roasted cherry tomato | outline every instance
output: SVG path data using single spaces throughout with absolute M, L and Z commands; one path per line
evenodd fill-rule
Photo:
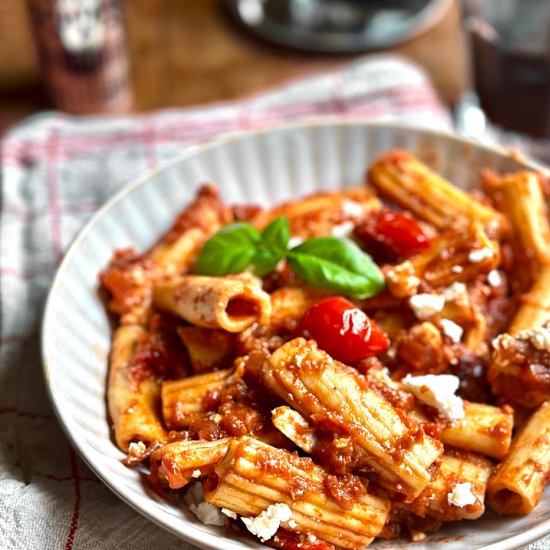
M 336 359 L 348 364 L 354 364 L 365 358 L 375 355 L 387 349 L 389 345 L 389 341 L 386 335 L 365 313 L 343 297 L 332 297 L 321 300 L 308 308 L 301 322 L 299 330 L 304 337 L 316 340 L 318 346 Z
M 403 257 L 408 257 L 421 250 L 428 248 L 431 244 L 431 240 L 425 233 L 417 221 L 411 216 L 407 214 L 393 211 L 388 209 L 382 209 L 369 218 L 357 228 L 358 236 L 373 240 L 388 247 L 395 253 Z

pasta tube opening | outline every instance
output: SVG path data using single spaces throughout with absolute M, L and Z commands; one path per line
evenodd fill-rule
M 185 276 L 176 279 L 164 281 L 155 287 L 154 296 L 155 305 L 172 313 L 199 327 L 208 328 L 222 328 L 229 332 L 240 332 L 256 322 L 264 325 L 268 323 L 271 315 L 271 305 L 269 295 L 263 291 L 255 280 L 238 277 Z

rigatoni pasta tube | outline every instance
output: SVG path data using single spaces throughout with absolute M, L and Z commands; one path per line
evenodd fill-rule
M 229 366 L 232 358 L 232 354 L 235 335 L 223 330 L 208 329 L 191 326 L 182 326 L 177 328 L 177 332 L 185 345 L 193 371 L 196 375 Z
M 466 282 L 477 278 L 480 274 L 487 273 L 499 266 L 500 250 L 498 243 L 489 238 L 482 225 L 476 220 L 463 227 L 462 232 L 450 231 L 442 233 L 434 240 L 429 248 L 399 264 L 386 266 L 384 272 L 389 291 L 396 297 L 407 297 L 416 293 L 420 280 L 424 280 L 433 287 L 447 286 L 456 281 Z M 458 271 L 454 269 L 457 265 L 462 268 Z M 411 280 L 416 281 L 415 285 L 410 284 Z
M 225 458 L 215 469 L 215 475 L 208 478 L 205 484 L 205 500 L 218 507 L 224 508 L 244 517 L 255 517 L 272 505 L 282 503 L 290 507 L 292 515 L 290 520 L 281 524 L 284 529 L 310 534 L 340 547 L 353 549 L 367 546 L 382 529 L 388 517 L 390 504 L 387 499 L 369 494 L 360 479 L 354 476 L 335 477 L 329 475 L 309 458 L 303 458 L 245 436 L 237 440 L 232 440 Z
M 430 478 L 428 469 L 442 452 L 441 444 L 428 436 L 414 421 L 410 421 L 387 401 L 367 386 L 366 381 L 359 376 L 355 370 L 340 363 L 318 348 L 314 341 L 297 338 L 282 346 L 265 361 L 262 367 L 262 376 L 267 386 L 301 414 L 315 425 L 325 422 L 338 429 L 344 437 L 348 435 L 355 447 L 355 456 L 362 455 L 357 464 L 350 464 L 350 467 L 360 467 L 362 462 L 379 476 L 382 485 L 403 494 L 407 500 L 412 500 L 424 489 Z
M 442 521 L 456 521 L 466 519 L 474 520 L 480 517 L 485 511 L 484 503 L 487 484 L 493 465 L 489 460 L 471 453 L 447 451 L 441 458 L 431 481 L 418 498 L 412 503 L 404 507 L 422 517 L 429 516 Z
M 143 378 L 136 375 L 131 368 L 131 361 L 140 338 L 146 332 L 140 326 L 132 325 L 124 325 L 117 328 L 114 335 L 111 354 L 107 396 L 109 412 L 114 428 L 116 442 L 120 449 L 127 453 L 130 442 L 143 443 L 149 448 L 166 442 L 167 436 L 157 413 L 159 405 L 160 385 L 156 378 Z
M 362 188 L 352 188 L 338 192 L 323 192 L 314 194 L 301 199 L 291 201 L 269 210 L 261 212 L 252 219 L 252 224 L 262 229 L 279 216 L 284 216 L 288 219 L 292 235 L 305 239 L 325 235 L 330 235 L 334 226 L 350 221 L 358 222 L 368 214 L 381 208 L 381 202 L 370 189 Z
M 168 444 L 152 453 L 150 459 L 151 481 L 154 485 L 167 486 L 173 489 L 179 489 L 184 486 L 190 481 L 208 474 L 221 462 L 229 447 L 230 437 L 212 441 L 181 441 Z
M 402 150 L 394 150 L 380 156 L 370 167 L 367 177 L 370 184 L 384 197 L 407 209 L 419 218 L 431 223 L 441 230 L 446 229 L 450 226 L 455 228 L 462 227 L 472 219 L 477 219 L 485 226 L 492 225 L 495 233 L 500 233 L 506 226 L 505 218 L 496 210 L 477 201 L 433 171 L 411 154 Z
M 550 225 L 548 219 L 548 209 L 541 185 L 542 176 L 536 172 L 526 170 L 501 176 L 491 171 L 485 170 L 482 174 L 484 188 L 490 195 L 499 210 L 505 215 L 511 226 L 510 239 L 514 253 L 515 265 L 522 268 L 512 273 L 523 283 L 528 282 L 534 278 L 540 266 L 550 264 Z
M 541 326 L 548 321 L 550 321 L 550 265 L 544 265 L 539 271 L 529 292 L 520 298 L 521 303 L 513 319 L 509 328 L 509 333 L 514 335 L 521 331 Z
M 153 296 L 155 305 L 161 309 L 166 310 L 197 326 L 207 328 L 221 328 L 230 332 L 240 332 L 256 322 L 264 325 L 269 323 L 271 308 L 269 295 L 262 290 L 257 282 L 234 276 L 220 277 L 198 276 L 190 275 L 162 281 L 155 287 Z
M 149 255 L 156 264 L 161 267 L 165 275 L 170 276 L 187 272 L 205 241 L 222 227 L 232 221 L 231 210 L 222 202 L 216 187 L 212 185 L 203 185 L 199 190 L 195 199 L 177 218 L 169 230 L 164 234 L 150 251 Z
M 278 289 L 270 294 L 271 306 L 271 317 L 270 326 L 273 330 L 278 331 L 285 330 L 291 332 L 296 329 L 296 327 L 308 308 L 314 303 L 325 297 L 329 296 L 328 292 L 308 287 L 287 286 Z
M 167 380 L 162 383 L 161 397 L 162 401 L 162 413 L 165 424 L 170 429 L 186 429 L 194 418 L 205 413 L 205 397 L 208 392 L 217 392 L 223 389 L 232 380 L 235 373 L 235 369 L 226 369 L 224 370 L 192 376 L 177 380 Z
M 487 500 L 492 509 L 499 513 L 509 515 L 526 515 L 536 506 L 540 499 L 545 486 L 550 477 L 550 400 L 540 406 L 526 422 L 514 438 L 509 453 L 503 462 L 497 466 L 490 478 L 488 484 Z
M 464 418 L 456 421 L 443 429 L 441 433 L 441 442 L 465 450 L 475 452 L 498 459 L 502 459 L 510 448 L 513 426 L 513 410 L 509 407 L 502 408 L 480 403 L 464 401 Z

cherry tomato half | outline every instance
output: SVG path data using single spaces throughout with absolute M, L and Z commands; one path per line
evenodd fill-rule
M 399 256 L 408 257 L 417 252 L 430 247 L 431 241 L 417 221 L 411 216 L 407 214 L 393 211 L 388 209 L 382 209 L 364 222 L 358 229 L 360 236 L 369 238 L 388 247 Z
M 341 297 L 330 297 L 317 302 L 308 308 L 301 322 L 299 330 L 304 337 L 316 340 L 318 346 L 336 359 L 348 364 L 354 364 L 363 359 L 377 354 L 387 349 L 389 345 L 388 337 L 363 311 L 347 300 Z

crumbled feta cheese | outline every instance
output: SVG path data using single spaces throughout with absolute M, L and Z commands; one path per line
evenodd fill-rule
M 147 449 L 146 445 L 141 441 L 137 442 L 131 442 L 128 447 L 128 455 L 137 456 L 138 456 L 144 453 Z
M 459 386 L 459 378 L 453 375 L 446 374 L 440 375 L 433 375 L 414 376 L 408 375 L 400 381 L 403 386 L 416 396 L 419 400 L 428 405 L 436 408 L 442 416 L 452 421 L 458 420 L 464 417 L 464 408 L 462 399 L 454 394 Z
M 137 442 L 131 442 L 128 447 L 127 457 L 124 459 L 123 463 L 128 466 L 135 466 L 142 462 L 148 455 L 147 450 L 147 446 L 141 441 Z
M 387 367 L 383 366 L 380 370 L 381 377 L 387 382 L 393 382 L 390 371 Z M 390 348 L 393 349 L 395 353 L 395 348 Z
M 515 337 L 505 333 L 500 335 L 493 339 L 492 343 L 494 350 L 506 350 L 515 339 L 530 343 L 532 345 L 538 350 L 543 351 L 550 351 L 550 329 L 548 326 L 544 326 L 518 332 Z
M 352 233 L 355 226 L 354 222 L 350 221 L 346 221 L 342 223 L 334 226 L 333 225 L 331 232 L 332 236 L 339 238 L 345 238 L 349 237 Z
M 343 215 L 354 218 L 360 218 L 363 214 L 363 208 L 358 202 L 350 200 L 344 200 L 341 205 L 341 211 Z
M 445 298 L 443 295 L 435 294 L 417 294 L 409 298 L 409 304 L 418 319 L 423 320 L 433 316 L 443 310 L 445 303 Z
M 206 525 L 223 526 L 225 523 L 223 515 L 217 507 L 205 501 L 204 498 L 203 487 L 201 483 L 193 483 L 189 488 L 184 497 L 184 500 L 188 505 L 191 512 L 196 515 L 199 520 Z
M 494 254 L 493 250 L 487 247 L 471 251 L 468 256 L 468 260 L 472 263 L 479 263 L 484 260 L 492 258 Z
M 465 482 L 463 483 L 457 483 L 451 492 L 447 496 L 448 504 L 461 508 L 475 503 L 476 499 L 475 495 L 471 492 L 471 482 Z
M 316 542 L 317 540 L 317 539 L 316 535 L 312 534 L 308 534 L 307 537 L 308 542 L 312 544 Z
M 546 327 L 539 327 L 519 332 L 516 336 L 519 340 L 529 341 L 537 350 L 546 351 L 550 351 L 550 329 Z
M 463 269 L 464 268 L 460 265 L 455 265 L 451 267 L 451 272 L 457 274 L 462 273 Z
M 459 325 L 451 320 L 446 319 L 442 319 L 440 322 L 443 332 L 446 336 L 450 338 L 453 343 L 458 343 L 461 341 L 463 333 L 463 328 Z
M 255 518 L 241 518 L 243 522 L 249 531 L 263 542 L 265 542 L 273 537 L 278 529 L 281 522 L 288 522 L 292 517 L 292 512 L 289 506 L 283 503 L 278 503 L 269 506 Z
M 454 301 L 465 294 L 466 290 L 465 283 L 455 282 L 443 290 L 443 295 L 446 301 L 450 302 Z
M 304 241 L 305 240 L 301 237 L 297 236 L 294 236 L 290 238 L 288 244 L 288 248 L 293 248 L 303 243 Z
M 194 469 L 190 477 L 197 478 L 201 476 L 201 471 L 198 469 Z
M 492 270 L 488 273 L 487 278 L 487 280 L 488 284 L 492 287 L 499 287 L 502 283 L 502 278 L 498 270 Z
M 420 284 L 420 279 L 416 276 L 416 272 L 414 266 L 410 260 L 406 260 L 397 266 L 392 266 L 385 270 L 385 277 L 393 295 L 400 297 L 409 297 L 416 293 Z
M 225 522 L 223 516 L 218 508 L 210 503 L 204 501 L 196 505 L 190 505 L 190 509 L 197 517 L 200 521 L 206 525 L 224 526 Z
M 297 529 L 298 525 L 296 521 L 292 519 L 289 521 L 288 522 L 288 527 L 292 529 Z
M 237 519 L 237 514 L 233 511 L 226 508 L 221 508 L 221 510 L 222 514 L 223 514 L 231 519 Z
M 272 410 L 272 421 L 276 428 L 280 431 L 298 446 L 306 452 L 311 453 L 317 442 L 315 434 L 308 422 L 296 411 L 286 406 L 281 406 Z

